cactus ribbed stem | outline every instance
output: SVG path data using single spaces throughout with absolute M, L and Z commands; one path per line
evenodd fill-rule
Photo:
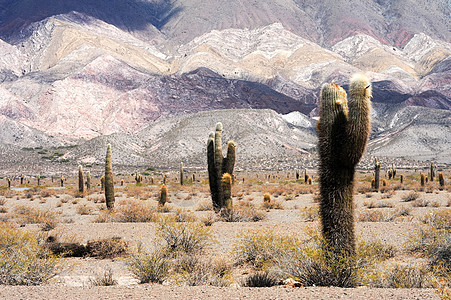
M 168 197 L 167 188 L 164 184 L 161 188 L 160 192 L 159 205 L 161 207 L 163 207 L 167 201 L 167 195 Z
M 180 167 L 180 184 L 183 185 L 184 185 L 184 175 L 183 166 L 183 162 L 181 162 Z
M 223 174 L 228 173 L 230 176 L 233 184 L 234 180 L 234 176 L 233 172 L 236 159 L 236 143 L 233 141 L 229 141 L 227 145 L 227 155 L 224 159 L 222 152 L 222 129 L 223 127 L 221 123 L 217 123 L 215 133 L 210 133 L 207 144 L 207 158 L 210 190 L 214 209 L 218 212 L 226 205 L 224 192 L 222 186 L 222 178 Z
M 224 209 L 226 214 L 228 215 L 232 212 L 232 208 L 233 206 L 231 192 L 232 182 L 232 178 L 229 173 L 224 173 L 221 180 L 224 200 L 224 204 L 223 209 Z
M 78 170 L 78 187 L 79 193 L 84 193 L 84 178 L 83 169 L 81 165 L 79 165 Z
M 320 163 L 319 170 L 320 191 L 321 195 L 320 208 L 322 227 L 322 233 L 329 251 L 338 257 L 348 257 L 349 264 L 356 253 L 354 226 L 354 213 L 353 190 L 355 168 L 365 150 L 370 131 L 370 109 L 371 85 L 368 79 L 363 75 L 352 76 L 350 87 L 350 98 L 348 103 L 346 93 L 341 87 L 334 83 L 324 85 L 321 90 L 320 111 L 320 118 L 317 126 L 318 130 Z M 352 286 L 356 283 L 352 280 L 341 283 L 339 278 L 336 285 Z M 337 268 L 332 262 L 330 268 Z M 338 268 L 336 276 L 340 277 Z M 354 269 L 350 265 L 350 270 Z
M 86 182 L 86 189 L 89 190 L 91 189 L 91 178 L 90 171 L 87 171 Z
M 424 173 L 421 173 L 420 176 L 420 184 L 423 188 L 425 184 L 425 177 L 426 177 Z
M 108 144 L 105 162 L 105 173 L 104 182 L 106 205 L 109 210 L 113 210 L 115 201 L 114 190 L 114 185 L 113 176 L 112 163 L 111 146 L 112 145 Z
M 375 182 L 374 189 L 378 191 L 380 187 L 380 172 L 381 166 L 380 162 L 377 161 L 377 159 L 375 159 Z

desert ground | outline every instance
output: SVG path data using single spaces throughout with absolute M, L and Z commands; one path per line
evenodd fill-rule
M 226 298 L 245 299 L 449 299 L 449 274 L 439 261 L 449 264 L 449 231 L 451 227 L 451 186 L 448 182 L 441 188 L 437 179 L 421 187 L 419 171 L 413 170 L 397 170 L 405 176 L 402 184 L 398 175 L 395 179 L 384 178 L 387 184 L 375 192 L 371 187 L 372 172 L 358 171 L 354 191 L 355 213 L 355 228 L 360 259 L 364 262 L 358 274 L 358 288 L 318 287 L 303 283 L 286 269 L 287 257 L 279 254 L 294 244 L 312 248 L 320 230 L 320 222 L 318 216 L 319 187 L 315 170 L 308 170 L 313 180 L 312 184 L 305 184 L 303 174 L 296 180 L 295 171 L 253 172 L 238 172 L 232 190 L 234 217 L 224 218 L 215 213 L 212 206 L 206 173 L 198 172 L 194 174 L 186 172 L 183 187 L 180 183 L 178 172 L 167 172 L 168 202 L 162 207 L 158 207 L 163 174 L 154 172 L 143 176 L 142 182 L 137 184 L 133 175 L 115 174 L 115 210 L 107 211 L 99 177 L 92 176 L 92 187 L 81 194 L 78 190 L 76 176 L 67 177 L 62 188 L 59 179 L 42 176 L 38 187 L 36 178 L 25 178 L 21 186 L 19 177 L 13 180 L 9 189 L 5 178 L 1 179 L 0 210 L 0 225 L 23 234 L 30 233 L 46 253 L 37 260 L 55 259 L 47 278 L 35 286 L 24 286 L 17 283 L 0 285 L 0 299 L 222 299 Z M 138 262 L 151 253 L 164 254 L 168 262 L 167 268 L 157 279 L 144 283 L 131 262 Z M 175 230 L 190 232 L 185 249 L 176 243 Z M 309 264 L 293 256 L 288 264 Z M 257 281 L 271 282 L 270 287 L 254 287 Z M 83 250 L 79 257 L 74 257 L 74 245 Z M 265 203 L 263 193 L 269 193 L 271 200 Z M 451 174 L 446 168 L 443 172 L 446 180 Z M 438 255 L 436 249 L 445 249 L 445 254 Z M 264 279 L 255 279 L 256 274 L 262 275 Z M 448 238 L 444 246 L 441 238 Z M 1 238 L 5 241 L 6 230 Z

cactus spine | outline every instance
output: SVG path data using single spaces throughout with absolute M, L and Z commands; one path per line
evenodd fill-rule
M 164 184 L 161 188 L 160 192 L 159 205 L 161 207 L 163 207 L 167 201 L 167 188 Z
M 183 166 L 183 162 L 181 162 L 180 167 L 180 184 L 183 185 L 184 183 L 184 177 Z
M 114 193 L 114 183 L 113 178 L 112 163 L 111 150 L 111 146 L 112 145 L 108 144 L 107 149 L 105 163 L 105 174 L 104 181 L 105 195 L 106 205 L 109 210 L 112 210 L 114 207 L 115 198 Z
M 375 157 L 375 182 L 374 189 L 378 191 L 380 186 L 380 171 L 381 165 Z
M 222 130 L 223 128 L 222 123 L 217 123 L 215 133 L 210 133 L 207 144 L 207 157 L 209 180 L 210 189 L 213 205 L 216 212 L 220 211 L 226 204 L 222 181 L 223 174 L 228 173 L 233 182 L 233 172 L 236 159 L 236 145 L 234 141 L 229 141 L 227 145 L 227 155 L 224 159 L 222 151 Z
M 319 167 L 321 200 L 320 205 L 320 211 L 322 226 L 322 233 L 325 240 L 327 249 L 333 254 L 335 262 L 330 262 L 330 267 L 337 268 L 336 260 L 345 257 L 354 257 L 356 250 L 354 228 L 354 214 L 353 189 L 355 168 L 364 152 L 370 132 L 370 111 L 371 85 L 368 79 L 363 75 L 355 75 L 351 78 L 350 89 L 350 98 L 348 103 L 346 93 L 343 88 L 334 83 L 322 85 L 320 101 L 320 118 L 318 124 L 320 166 Z M 341 271 L 337 269 L 337 285 L 342 286 L 352 286 L 356 283 L 352 280 L 341 281 Z M 349 259 L 349 270 L 353 270 L 353 259 Z M 355 271 L 351 271 L 351 278 L 355 278 Z
M 83 170 L 81 165 L 79 165 L 78 170 L 78 188 L 80 193 L 84 193 L 84 177 Z

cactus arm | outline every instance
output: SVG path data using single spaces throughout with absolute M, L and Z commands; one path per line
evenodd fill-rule
M 226 173 L 230 174 L 231 177 L 232 175 L 232 181 L 233 179 L 233 173 L 236 160 L 236 143 L 233 141 L 229 141 L 227 145 L 227 155 L 225 159 L 224 157 L 223 163 L 222 174 Z
M 231 187 L 232 185 L 232 179 L 230 174 L 226 173 L 224 174 L 223 174 L 221 182 L 224 195 L 224 208 L 228 214 L 229 213 L 233 210 L 232 209 L 233 205 L 232 204 Z
M 347 121 L 345 141 L 346 146 L 344 150 L 344 162 L 353 166 L 357 165 L 363 154 L 370 134 L 370 115 L 372 91 L 371 83 L 365 75 L 357 74 L 351 78 L 350 91 L 350 95 L 348 103 L 348 121 Z
M 221 181 L 222 179 L 223 154 L 222 151 L 222 131 L 223 127 L 222 123 L 217 123 L 216 128 L 216 130 L 214 140 L 214 162 L 216 178 L 216 184 L 218 192 L 217 195 L 217 202 L 219 203 L 219 207 L 223 207 L 224 205 L 224 200 Z

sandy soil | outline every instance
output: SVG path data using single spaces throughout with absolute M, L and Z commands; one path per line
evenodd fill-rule
M 48 284 L 36 287 L 0 286 L 0 299 L 207 299 L 395 299 L 439 299 L 434 289 L 382 289 L 362 287 L 352 289 L 315 287 L 299 288 L 284 286 L 265 288 L 253 288 L 239 287 L 240 280 L 250 270 L 234 270 L 235 282 L 229 287 L 223 288 L 206 286 L 194 287 L 171 286 L 156 284 L 138 284 L 138 281 L 128 269 L 123 259 L 66 258 L 65 261 L 70 267 L 51 280 Z M 57 212 L 60 224 L 48 234 L 57 236 L 64 240 L 82 243 L 103 238 L 120 237 L 133 246 L 140 243 L 149 250 L 155 247 L 155 223 L 93 223 L 100 213 L 102 194 L 95 192 L 83 198 L 76 198 L 71 190 L 60 190 L 46 197 L 42 196 L 42 191 L 33 192 L 25 191 L 13 196 L 9 195 L 0 196 L 5 202 L 2 206 L 7 212 L 0 215 L 13 221 L 20 222 L 14 218 L 14 208 L 21 205 Z M 287 185 L 277 184 L 248 187 L 238 185 L 234 192 L 235 203 L 242 202 L 250 202 L 258 207 L 262 204 L 263 192 L 270 191 L 274 200 L 282 204 L 283 210 L 270 209 L 263 221 L 242 223 L 214 222 L 211 228 L 217 243 L 208 251 L 213 254 L 229 254 L 240 233 L 253 229 L 270 229 L 281 235 L 305 236 L 305 229 L 309 227 L 318 228 L 318 221 L 306 222 L 300 210 L 316 205 L 314 201 L 315 195 L 311 193 L 303 194 L 305 187 L 298 184 Z M 427 214 L 442 209 L 448 209 L 451 197 L 449 192 L 435 189 L 432 193 L 419 192 L 419 198 L 427 201 L 431 204 L 426 207 L 415 207 L 412 203 L 401 201 L 411 190 L 397 190 L 387 197 L 387 193 L 379 193 L 369 192 L 355 195 L 356 216 L 366 211 L 371 203 L 388 203 L 390 207 L 370 209 L 389 215 L 401 208 L 407 208 L 410 212 L 409 216 L 396 218 L 389 222 L 356 222 L 356 233 L 359 240 L 379 240 L 391 245 L 400 250 L 413 232 L 424 225 L 421 221 Z M 195 211 L 199 204 L 210 201 L 205 185 L 183 186 L 169 184 L 171 214 L 177 207 L 200 218 L 211 212 Z M 157 186 L 146 189 L 144 196 L 138 192 L 133 196 L 124 188 L 118 188 L 116 203 L 118 207 L 132 198 L 145 198 L 142 201 L 156 206 Z M 90 279 L 110 268 L 119 284 L 111 287 L 95 287 L 90 284 Z M 78 207 L 84 205 L 91 207 L 94 211 L 85 215 L 79 214 Z M 40 224 L 23 224 L 23 230 L 40 230 Z M 313 192 L 317 192 L 317 186 L 313 186 Z

